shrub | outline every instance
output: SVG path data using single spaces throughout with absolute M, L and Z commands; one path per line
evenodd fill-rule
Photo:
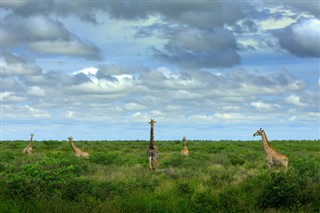
M 87 166 L 78 162 L 74 162 L 66 159 L 58 159 L 50 157 L 45 157 L 45 158 L 33 164 L 22 165 L 18 168 L 12 167 L 9 168 L 10 172 L 6 177 L 7 181 L 9 195 L 13 197 L 19 197 L 25 199 L 31 199 L 38 195 L 42 195 L 46 197 L 50 196 L 56 191 L 64 187 L 67 182 L 80 175 L 87 171 Z
M 290 209 L 297 208 L 308 204 L 315 207 L 320 205 L 316 204 L 319 202 L 320 192 L 314 189 L 319 187 L 319 169 L 314 161 L 310 160 L 305 160 L 301 159 L 292 161 L 291 167 L 288 173 L 280 172 L 272 172 L 269 177 L 267 175 L 265 182 L 263 186 L 262 192 L 258 199 L 259 206 L 263 208 L 274 208 L 285 207 Z
M 211 193 L 207 192 L 199 192 L 195 194 L 191 197 L 192 209 L 195 212 L 214 212 L 214 210 L 218 208 L 218 204 L 216 199 L 215 198 Z
M 297 195 L 297 184 L 288 178 L 286 174 L 283 172 L 279 172 L 275 173 L 270 173 L 270 178 L 268 178 L 266 183 L 263 187 L 263 189 L 262 193 L 258 198 L 258 205 L 263 208 L 278 208 L 282 206 L 287 207 L 293 206 L 295 204 Z
M 193 190 L 188 183 L 178 183 L 177 186 L 177 190 L 179 194 L 184 195 L 190 195 L 193 191 Z
M 231 155 L 231 154 L 227 157 L 229 157 L 230 161 L 231 164 L 235 166 L 238 165 L 242 165 L 246 162 L 245 161 L 242 156 L 240 156 L 235 154 Z
M 106 165 L 121 165 L 126 161 L 117 153 L 103 153 L 99 152 L 101 153 L 95 153 L 94 155 L 90 156 L 90 161 L 91 161 L 97 164 Z

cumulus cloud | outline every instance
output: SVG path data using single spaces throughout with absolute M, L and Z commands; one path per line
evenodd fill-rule
M 43 109 L 33 106 L 26 104 L 22 106 L 18 104 L 17 105 L 7 104 L 3 104 L 2 108 L 3 114 L 3 119 L 8 120 L 17 120 L 15 119 L 22 120 L 42 119 L 47 119 L 51 117 L 50 113 Z
M 304 12 L 308 12 L 312 14 L 317 17 L 320 16 L 320 11 L 319 2 L 315 1 L 309 1 L 305 2 L 299 1 L 290 1 L 282 0 L 279 2 L 283 2 L 284 5 L 287 6 L 291 7 L 292 9 L 297 10 Z
M 236 2 L 211 1 L 197 2 L 158 1 L 146 2 L 83 2 L 31 1 L 6 1 L 1 3 L 2 41 L 4 50 L 1 59 L 1 67 L 3 75 L 1 97 L 4 119 L 13 123 L 21 121 L 42 122 L 50 125 L 67 123 L 72 125 L 82 123 L 81 130 L 98 132 L 96 127 L 127 123 L 127 129 L 137 128 L 129 125 L 143 122 L 148 126 L 146 121 L 153 117 L 159 120 L 159 124 L 181 124 L 179 134 L 185 131 L 184 127 L 195 130 L 194 123 L 208 129 L 215 125 L 238 124 L 243 128 L 260 123 L 268 124 L 309 121 L 316 122 L 319 117 L 319 96 L 314 85 L 309 85 L 312 74 L 304 76 L 299 71 L 290 71 L 293 65 L 282 63 L 287 61 L 287 55 L 274 55 L 275 48 L 281 47 L 291 53 L 300 57 L 319 57 L 319 52 L 316 48 L 318 43 L 319 21 L 311 7 L 314 3 L 305 2 L 306 6 L 293 3 L 255 2 L 242 1 Z M 98 61 L 102 53 L 106 61 Z M 282 71 L 279 64 L 289 71 Z M 305 58 L 307 65 L 312 60 Z M 304 69 L 313 70 L 313 66 Z M 228 68 L 241 65 L 233 69 Z M 263 71 L 251 71 L 255 69 Z
M 69 118 L 73 118 L 74 116 L 74 112 L 72 111 L 67 111 L 65 115 L 65 117 Z
M 100 59 L 100 50 L 94 45 L 83 41 L 66 29 L 62 23 L 47 16 L 40 15 L 24 17 L 8 15 L 3 18 L 2 22 L 3 24 L 1 28 L 2 36 L 2 40 L 5 47 L 9 48 L 23 46 L 37 53 L 44 54 L 58 54 L 95 59 Z
M 280 108 L 282 107 L 278 104 L 274 104 L 266 103 L 264 101 L 258 100 L 260 101 L 252 102 L 251 105 L 252 106 L 258 109 L 259 110 L 263 111 L 267 110 L 278 109 L 276 108 Z
M 232 35 L 225 31 L 199 31 L 187 29 L 171 29 L 174 31 L 167 34 L 168 42 L 164 46 L 164 50 L 154 48 L 153 50 L 156 57 L 167 62 L 179 64 L 185 67 L 194 68 L 202 68 L 225 67 L 231 67 L 240 63 L 240 57 L 236 51 L 236 42 Z
M 275 31 L 274 34 L 279 40 L 281 47 L 285 49 L 292 54 L 301 57 L 320 57 L 320 50 L 319 46 L 320 38 L 320 20 L 316 19 L 309 19 L 305 20 L 303 19 L 298 22 L 278 31 Z
M 1 57 L 0 60 L 0 67 L 3 75 L 6 76 L 28 75 L 36 75 L 41 74 L 42 71 L 40 67 L 33 61 L 27 58 L 23 57 L 13 54 L 5 52 L 3 52 Z
M 302 102 L 301 103 L 300 96 L 294 95 L 293 94 L 285 98 L 285 101 L 290 104 L 296 106 L 302 107 L 306 106 L 306 104 Z
M 76 40 L 74 41 L 64 41 L 58 40 L 56 41 L 41 41 L 33 42 L 29 44 L 30 49 L 43 54 L 58 54 L 74 56 L 85 57 L 95 59 L 99 59 L 100 57 L 101 56 L 97 55 L 98 51 L 99 51 L 97 47 L 86 45 Z

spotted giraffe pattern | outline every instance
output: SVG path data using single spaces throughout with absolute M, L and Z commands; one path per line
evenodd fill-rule
M 265 152 L 267 156 L 266 159 L 267 165 L 270 171 L 273 165 L 279 165 L 285 168 L 286 172 L 288 168 L 288 159 L 285 155 L 277 153 L 275 149 L 271 147 L 267 138 L 266 134 L 262 128 L 261 128 L 252 136 L 256 136 L 260 135 L 262 138 L 263 147 Z
M 74 144 L 73 139 L 72 137 L 68 137 L 68 139 L 70 143 L 72 149 L 75 155 L 75 156 L 83 158 L 89 158 L 89 154 L 88 153 L 83 151 Z
M 28 155 L 32 154 L 32 142 L 34 134 L 29 135 L 31 136 L 30 139 L 30 141 L 28 145 L 26 145 L 28 146 L 23 149 L 23 153 Z
M 147 150 L 147 153 L 149 161 L 149 170 L 156 170 L 156 166 L 159 154 L 158 155 L 158 150 L 154 144 L 154 124 L 157 122 L 153 119 L 151 119 L 149 123 L 151 125 L 150 132 L 150 137 L 149 146 Z
M 182 142 L 183 140 L 184 147 L 181 152 L 182 152 L 183 155 L 188 156 L 189 154 L 189 153 L 186 143 L 186 138 L 184 135 Z

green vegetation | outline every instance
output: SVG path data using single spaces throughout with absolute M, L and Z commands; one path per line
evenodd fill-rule
M 271 142 L 272 146 L 281 153 L 287 155 L 289 159 L 289 169 L 286 174 L 282 168 L 274 167 L 273 171 L 269 173 L 266 164 L 261 142 L 222 141 L 218 142 L 200 141 L 188 141 L 190 156 L 186 157 L 181 155 L 182 144 L 175 141 L 163 142 L 156 142 L 160 154 L 157 171 L 149 171 L 146 153 L 148 142 L 139 141 L 99 142 L 76 141 L 77 145 L 90 154 L 90 159 L 78 159 L 73 154 L 68 142 L 49 141 L 33 142 L 33 155 L 28 156 L 21 154 L 28 141 L 6 141 L 0 142 L 0 212 L 240 212 L 276 212 L 320 212 L 320 141 L 277 141 Z

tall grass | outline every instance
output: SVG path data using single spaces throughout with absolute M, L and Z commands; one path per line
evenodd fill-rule
M 182 143 L 172 142 L 156 142 L 160 153 L 157 171 L 149 171 L 146 153 L 148 141 L 99 142 L 77 142 L 78 146 L 82 148 L 90 154 L 90 159 L 79 159 L 74 156 L 68 143 L 55 141 L 33 142 L 33 154 L 29 156 L 22 154 L 22 150 L 28 141 L 5 141 L 0 143 L 0 212 L 238 212 L 277 211 L 320 212 L 320 160 L 319 149 L 320 141 L 281 141 L 271 142 L 274 148 L 280 152 L 287 155 L 289 159 L 289 169 L 286 174 L 282 168 L 276 168 L 270 173 L 267 168 L 261 142 L 234 142 L 230 141 L 210 142 L 188 141 L 189 156 L 181 156 Z

